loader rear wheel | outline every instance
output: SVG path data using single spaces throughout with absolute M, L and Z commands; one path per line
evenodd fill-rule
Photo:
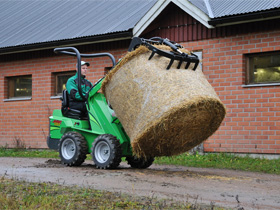
M 105 169 L 110 169 L 117 168 L 121 162 L 121 158 L 122 154 L 121 145 L 119 141 L 115 136 L 109 134 L 105 134 L 99 136 L 94 140 L 92 148 L 92 158 L 96 166 L 96 168 Z
M 148 159 L 142 158 L 138 158 L 134 156 L 128 156 L 130 157 L 126 157 L 126 159 L 129 165 L 133 168 L 143 169 L 147 168 L 152 165 L 152 164 L 154 160 L 154 158 L 146 158 Z
M 59 154 L 62 163 L 68 166 L 79 166 L 83 163 L 86 158 L 87 153 L 88 151 L 88 147 L 86 142 L 84 138 L 80 133 L 74 132 L 68 132 L 64 134 L 60 140 L 58 147 L 59 147 Z

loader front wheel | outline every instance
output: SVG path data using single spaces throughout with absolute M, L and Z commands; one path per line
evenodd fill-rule
M 143 169 L 147 168 L 152 165 L 152 164 L 154 160 L 155 159 L 151 157 L 146 159 L 144 158 L 140 158 L 133 156 L 128 156 L 130 157 L 126 157 L 126 159 L 129 165 L 133 168 Z
M 96 168 L 105 169 L 110 169 L 117 168 L 121 162 L 121 158 L 122 154 L 121 145 L 119 141 L 115 136 L 109 134 L 105 134 L 99 136 L 94 140 L 92 148 L 92 158 L 96 166 Z
M 62 163 L 68 166 L 79 166 L 83 163 L 86 158 L 86 157 L 88 150 L 87 144 L 84 138 L 80 133 L 74 132 L 68 132 L 64 134 L 60 140 L 58 147 L 59 147 L 59 154 Z

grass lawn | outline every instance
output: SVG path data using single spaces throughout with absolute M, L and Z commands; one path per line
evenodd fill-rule
M 160 164 L 175 165 L 179 165 L 193 167 L 210 168 L 229 169 L 247 171 L 267 173 L 274 174 L 280 174 L 280 158 L 271 160 L 262 158 L 254 158 L 247 156 L 243 157 L 231 154 L 224 153 L 206 154 L 205 155 L 185 153 L 180 155 L 171 157 L 164 157 L 156 158 L 155 163 Z
M 219 207 L 209 206 L 201 206 L 198 204 L 181 203 L 170 200 L 159 200 L 155 198 L 131 196 L 114 192 L 101 191 L 88 188 L 72 187 L 68 187 L 56 184 L 48 183 L 33 183 L 22 181 L 5 179 L 3 176 L 0 180 L 0 210 L 13 210 L 17 209 L 26 210 L 34 209 L 43 210 L 71 210 L 75 209 L 79 210 L 86 209 L 84 210 L 95 209 L 194 209 L 192 210 L 199 209 L 203 210 L 210 209 L 224 209 Z

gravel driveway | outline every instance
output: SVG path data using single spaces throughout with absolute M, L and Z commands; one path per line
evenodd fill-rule
M 6 158 L 0 158 L 0 176 L 35 182 L 51 182 L 66 185 L 70 185 L 89 186 L 99 190 L 104 190 L 120 192 L 138 196 L 151 196 L 159 198 L 166 198 L 194 203 L 213 204 L 217 206 L 229 207 L 235 209 L 266 209 L 280 209 L 280 176 L 257 173 L 228 170 L 214 169 L 206 169 L 174 166 L 152 165 L 150 168 L 141 170 L 137 169 L 132 169 L 123 162 L 117 170 L 100 170 L 95 168 L 91 161 L 86 161 L 81 167 L 67 167 L 60 164 L 59 160 L 38 158 Z

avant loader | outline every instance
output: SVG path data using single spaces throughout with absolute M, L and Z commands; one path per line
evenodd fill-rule
M 131 146 L 130 140 L 118 118 L 113 115 L 114 110 L 109 106 L 104 94 L 99 91 L 103 82 L 104 78 L 97 81 L 84 97 L 81 90 L 81 57 L 87 58 L 108 57 L 111 61 L 114 68 L 116 63 L 113 55 L 109 53 L 87 54 L 81 54 L 76 48 L 70 47 L 64 48 L 57 48 L 53 51 L 58 54 L 63 54 L 76 57 L 77 61 L 78 83 L 78 91 L 80 95 L 85 101 L 87 109 L 87 116 L 82 115 L 81 111 L 69 108 L 69 97 L 68 93 L 65 89 L 62 94 L 62 104 L 61 109 L 54 110 L 52 116 L 49 117 L 49 135 L 47 139 L 48 147 L 58 151 L 62 163 L 68 166 L 79 166 L 85 161 L 87 154 L 91 154 L 93 162 L 97 168 L 104 169 L 110 169 L 118 167 L 123 157 L 125 157 L 129 165 L 134 168 L 147 168 L 154 162 L 154 157 L 147 158 L 134 156 Z M 172 43 L 166 39 L 157 38 L 148 40 L 135 37 L 132 41 L 129 48 L 130 52 L 140 45 L 146 45 L 152 52 L 151 59 L 155 53 L 170 58 L 171 65 L 174 60 L 179 60 L 181 65 L 184 61 L 188 66 L 191 61 L 197 65 L 199 61 L 197 57 L 193 55 L 187 55 L 180 52 L 179 47 L 176 43 Z M 159 42 L 171 47 L 172 51 L 167 52 L 156 49 L 153 44 Z

